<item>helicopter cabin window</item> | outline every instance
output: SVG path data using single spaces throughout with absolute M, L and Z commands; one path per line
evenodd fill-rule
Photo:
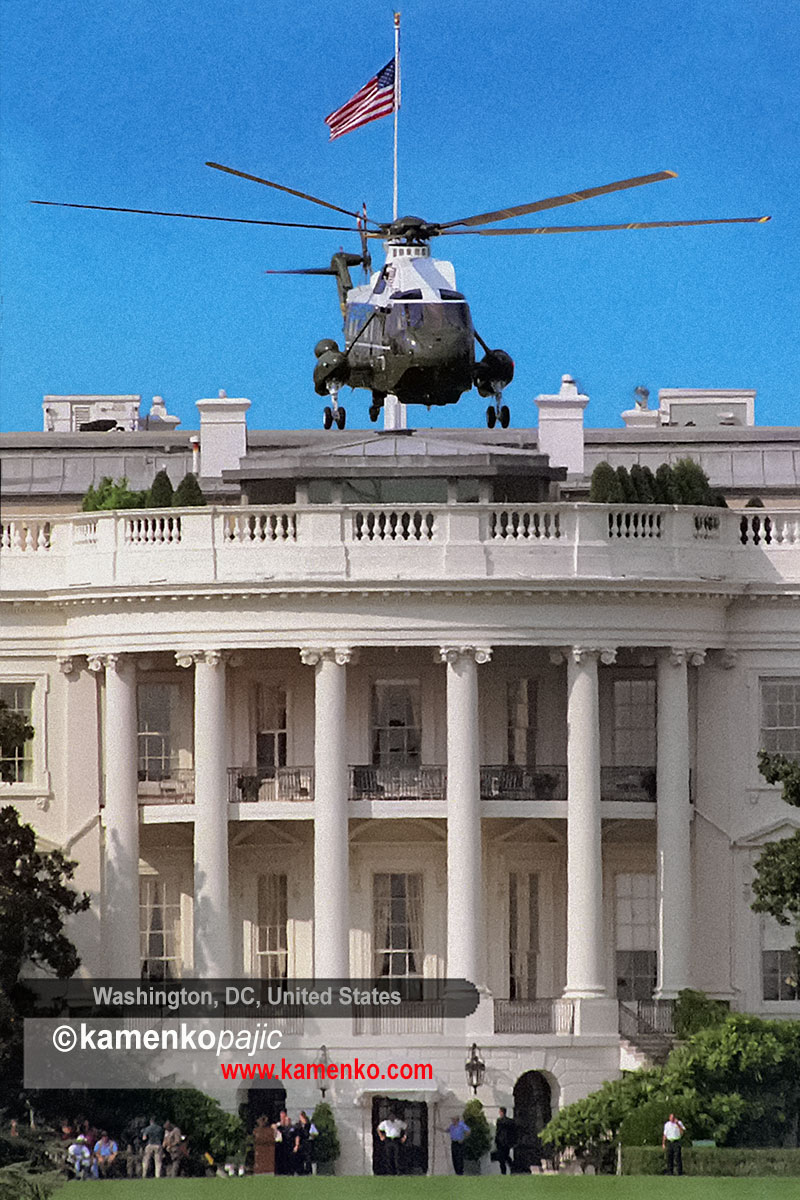
M 345 327 L 345 335 L 348 345 L 361 333 L 376 311 L 372 305 L 354 303 L 347 305 L 347 315 Z M 364 336 L 364 340 L 368 341 L 372 340 L 372 330 L 376 328 L 376 322 L 372 321 Z
M 441 300 L 456 301 L 465 301 L 465 296 L 460 292 L 448 289 L 440 289 L 439 293 Z
M 396 335 L 406 330 L 424 327 L 431 331 L 446 328 L 454 328 L 471 331 L 472 325 L 468 306 L 464 303 L 447 302 L 443 303 L 397 303 L 393 304 L 387 317 L 386 327 L 387 333 Z

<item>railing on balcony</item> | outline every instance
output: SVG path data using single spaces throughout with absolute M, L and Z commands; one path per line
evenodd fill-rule
M 230 767 L 228 771 L 228 798 L 231 803 L 252 803 L 276 801 L 285 802 L 314 800 L 314 772 L 312 767 L 278 767 L 267 771 L 260 771 L 254 767 Z
M 565 800 L 567 795 L 567 775 L 565 766 L 544 766 L 535 768 L 518 765 L 499 765 L 480 767 L 480 792 L 482 800 L 523 800 L 536 801 Z
M 574 1006 L 572 1000 L 561 998 L 544 998 L 540 999 L 520 1000 L 494 999 L 494 1032 L 510 1034 L 572 1034 L 574 1030 Z
M 138 785 L 138 801 L 140 805 L 173 804 L 190 804 L 194 802 L 195 782 L 194 769 L 172 768 L 166 776 L 157 780 L 140 778 Z
M 415 1002 L 407 1001 L 402 1004 L 400 1012 L 393 1012 L 383 1008 L 360 1007 L 354 1011 L 352 1022 L 352 1034 L 357 1035 L 397 1035 L 420 1034 L 439 1034 L 443 1033 L 444 1001 L 423 1001 Z
M 649 768 L 632 766 L 628 767 L 601 767 L 601 797 L 606 801 L 656 802 L 656 774 L 654 768 Z
M 661 1061 L 669 1054 L 674 1042 L 674 1022 L 675 1000 L 639 1000 L 619 1001 L 619 1032 L 622 1037 L 654 1059 Z
M 446 769 L 442 766 L 384 766 L 356 765 L 350 767 L 350 800 L 403 800 L 426 801 L 444 800 L 446 795 Z

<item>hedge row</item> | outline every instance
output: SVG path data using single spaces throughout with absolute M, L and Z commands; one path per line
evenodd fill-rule
M 772 1176 L 800 1177 L 800 1149 L 708 1148 L 687 1148 L 683 1149 L 683 1166 L 685 1175 L 702 1176 L 732 1176 L 749 1177 Z M 658 1146 L 622 1147 L 622 1174 L 627 1175 L 658 1175 L 664 1172 L 665 1154 Z

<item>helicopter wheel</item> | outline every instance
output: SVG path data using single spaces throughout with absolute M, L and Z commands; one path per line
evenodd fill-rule
M 327 430 L 331 429 L 333 422 L 333 414 L 330 407 L 326 406 L 323 410 L 323 428 Z
M 346 411 L 344 407 L 338 407 L 335 417 L 335 420 L 338 430 L 344 430 L 346 425 Z
M 486 415 L 486 419 L 487 427 L 490 429 L 494 428 L 497 420 L 497 413 L 496 409 L 493 405 L 487 406 Z
M 501 428 L 506 429 L 509 427 L 510 421 L 510 412 L 507 405 L 501 405 L 498 416 Z
M 369 417 L 370 421 L 374 423 L 378 420 L 380 413 L 380 406 L 372 404 L 369 408 Z

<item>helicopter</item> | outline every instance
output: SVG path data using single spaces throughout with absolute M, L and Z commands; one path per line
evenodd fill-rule
M 330 401 L 323 409 L 323 428 L 346 428 L 346 410 L 337 400 L 343 385 L 371 391 L 370 418 L 375 423 L 389 395 L 404 405 L 444 406 L 455 403 L 475 385 L 479 395 L 490 400 L 486 413 L 486 426 L 508 428 L 511 413 L 502 396 L 514 376 L 514 363 L 507 351 L 491 348 L 474 327 L 468 302 L 457 289 L 453 263 L 431 257 L 430 241 L 442 235 L 518 236 L 741 223 L 765 223 L 770 216 L 592 225 L 497 228 L 481 227 L 603 195 L 677 177 L 676 172 L 665 170 L 515 206 L 444 222 L 429 222 L 418 216 L 404 216 L 385 223 L 368 218 L 365 205 L 359 213 L 279 183 L 211 161 L 206 166 L 283 192 L 354 219 L 354 226 L 252 219 L 46 201 L 31 203 L 222 222 L 358 233 L 361 241 L 361 254 L 337 251 L 328 266 L 269 271 L 265 273 L 335 277 L 343 322 L 343 346 L 326 337 L 315 345 L 314 392 Z M 382 239 L 386 256 L 383 266 L 373 273 L 369 241 Z M 362 266 L 366 282 L 354 285 L 350 269 Z M 476 358 L 476 343 L 484 356 Z

